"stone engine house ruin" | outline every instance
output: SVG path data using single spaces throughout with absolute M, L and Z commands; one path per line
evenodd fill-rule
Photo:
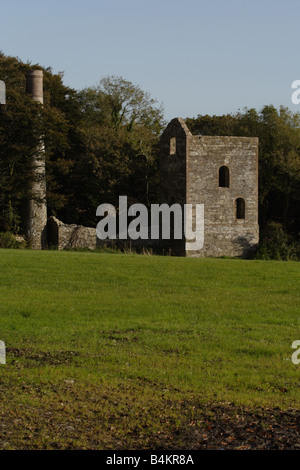
M 161 203 L 198 204 L 204 204 L 204 247 L 197 251 L 186 251 L 186 240 L 173 240 L 172 253 L 181 256 L 203 257 L 234 256 L 245 256 L 258 242 L 259 238 L 258 215 L 258 139 L 245 137 L 227 137 L 192 135 L 183 119 L 176 118 L 171 121 L 161 136 L 160 153 L 160 175 Z

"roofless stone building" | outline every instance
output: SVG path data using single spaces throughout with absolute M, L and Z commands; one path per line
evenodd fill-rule
M 258 215 L 258 139 L 246 137 L 227 137 L 192 135 L 183 119 L 176 118 L 171 121 L 161 136 L 160 150 L 160 175 L 161 203 L 198 204 L 204 204 L 204 243 L 203 248 L 197 251 L 187 251 L 185 239 L 172 241 L 172 253 L 181 256 L 203 257 L 234 256 L 245 256 L 258 242 L 259 238 Z

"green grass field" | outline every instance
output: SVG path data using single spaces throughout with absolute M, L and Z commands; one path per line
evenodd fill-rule
M 191 427 L 202 428 L 200 410 L 221 405 L 241 410 L 270 409 L 288 410 L 299 405 L 299 367 L 291 362 L 293 341 L 300 339 L 299 316 L 299 296 L 300 264 L 295 262 L 248 261 L 235 259 L 197 259 L 96 253 L 18 250 L 0 250 L 0 339 L 6 342 L 8 364 L 0 366 L 0 390 L 1 398 L 0 421 L 0 448 L 149 448 L 173 441 L 180 448 L 180 429 Z

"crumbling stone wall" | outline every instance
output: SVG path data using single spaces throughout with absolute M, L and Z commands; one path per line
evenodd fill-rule
M 95 228 L 80 226 L 73 224 L 65 224 L 52 216 L 48 221 L 48 240 L 50 247 L 53 246 L 57 247 L 60 250 L 70 248 L 82 248 L 95 249 L 97 245 L 97 241 L 96 230 Z
M 132 240 L 129 238 L 125 240 L 101 240 L 97 237 L 96 228 L 80 226 L 73 224 L 65 224 L 53 216 L 51 216 L 48 220 L 47 226 L 49 247 L 55 247 L 60 250 L 66 249 L 85 248 L 93 250 L 100 247 L 107 247 L 129 251 L 134 250 L 141 252 L 144 250 L 158 250 L 160 245 L 159 240 Z
M 193 136 L 188 129 L 184 121 L 180 119 L 173 119 L 161 137 L 161 165 L 163 178 L 161 180 L 161 201 L 172 204 L 174 196 L 177 203 L 204 204 L 204 245 L 202 249 L 197 251 L 188 251 L 181 245 L 181 254 L 188 256 L 200 257 L 217 256 L 244 256 L 257 245 L 259 238 L 258 215 L 258 139 L 245 137 Z M 222 166 L 227 167 L 229 174 L 229 186 L 220 186 L 219 171 Z M 245 211 L 244 218 L 238 218 L 236 209 L 237 199 L 242 199 L 245 204 Z M 174 146 L 173 138 L 176 138 L 176 154 L 171 151 Z

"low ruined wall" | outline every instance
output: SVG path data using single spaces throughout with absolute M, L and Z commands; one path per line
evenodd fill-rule
M 96 249 L 97 243 L 96 228 L 80 226 L 73 224 L 71 225 L 65 224 L 52 216 L 48 221 L 48 238 L 50 246 L 56 246 L 60 250 L 68 248 L 81 248 Z
M 80 226 L 73 224 L 69 225 L 62 222 L 53 216 L 48 219 L 47 230 L 48 228 L 48 239 L 49 247 L 56 247 L 60 250 L 66 249 L 83 248 L 94 250 L 98 247 L 103 247 L 103 246 L 131 251 L 132 250 L 142 251 L 143 249 L 148 250 L 157 250 L 160 244 L 159 240 L 130 240 L 129 238 L 126 240 L 101 240 L 97 237 L 96 228 Z

